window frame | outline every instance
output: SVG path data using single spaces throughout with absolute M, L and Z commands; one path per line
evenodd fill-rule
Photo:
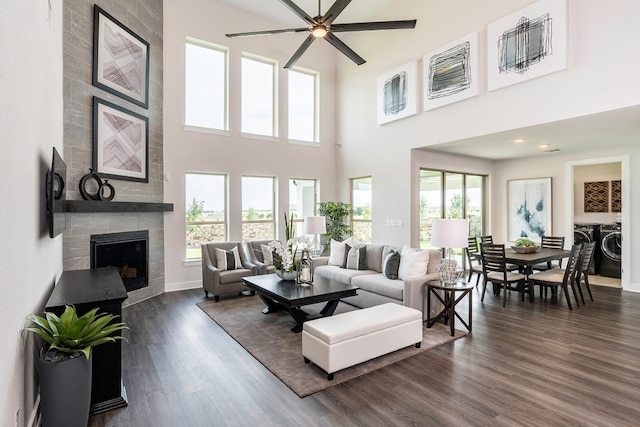
M 287 78 L 287 138 L 290 143 L 311 144 L 318 144 L 320 141 L 320 116 L 319 112 L 320 108 L 320 92 L 319 88 L 320 84 L 320 72 L 300 67 L 293 67 L 288 69 Z M 290 73 L 306 74 L 313 77 L 313 111 L 313 137 L 312 141 L 293 138 L 290 137 L 291 118 L 290 114 L 291 110 L 290 93 Z
M 183 114 L 183 122 L 184 130 L 197 132 L 219 134 L 227 136 L 230 134 L 229 117 L 230 116 L 229 109 L 229 48 L 225 46 L 192 37 L 185 37 L 184 68 L 184 86 L 185 92 Z M 224 56 L 224 62 L 223 71 L 224 77 L 223 90 L 224 94 L 223 107 L 223 129 L 189 124 L 187 124 L 187 100 L 186 96 L 187 92 L 187 45 L 189 44 L 222 53 Z
M 186 171 L 185 176 L 185 238 L 188 237 L 188 227 L 191 226 L 223 225 L 224 233 L 223 239 L 218 241 L 227 241 L 229 232 L 228 215 L 229 204 L 228 201 L 228 185 L 229 179 L 227 174 L 222 173 L 200 172 L 192 172 Z M 201 175 L 221 177 L 224 179 L 223 186 L 223 220 L 187 221 L 186 215 L 188 210 L 188 201 L 186 200 L 187 180 L 187 175 Z M 185 239 L 185 260 L 196 260 L 200 258 L 200 256 L 196 257 L 189 257 L 188 254 L 187 239 Z
M 366 175 L 368 176 L 363 176 L 351 178 L 350 195 L 351 208 L 350 223 L 352 231 L 352 235 L 356 238 L 355 233 L 355 224 L 359 223 L 361 224 L 368 223 L 371 236 L 371 240 L 373 240 L 373 230 L 372 226 L 373 222 L 373 179 L 372 175 Z M 358 219 L 354 218 L 354 185 L 356 181 L 367 179 L 371 182 L 371 218 L 367 220 L 368 219 Z M 364 239 L 359 239 L 364 243 L 372 243 Z
M 309 181 L 313 182 L 314 195 L 313 200 L 313 207 L 312 216 L 317 215 L 318 208 L 317 204 L 318 202 L 318 180 L 314 178 L 303 178 L 295 177 L 297 178 L 291 177 L 293 178 L 289 178 L 288 183 L 289 184 L 288 188 L 291 188 L 291 182 L 296 180 L 301 181 Z M 293 222 L 297 225 L 304 224 L 304 217 L 301 218 L 296 216 Z M 289 202 L 288 200 L 289 218 L 291 213 L 291 194 L 289 191 Z
M 278 95 L 279 91 L 278 80 L 278 61 L 270 58 L 246 52 L 241 52 L 240 93 L 240 134 L 242 138 L 257 139 L 272 141 L 278 141 L 279 137 L 279 113 L 278 109 L 279 101 Z M 272 104 L 271 106 L 272 114 L 271 135 L 267 135 L 243 131 L 244 119 L 244 111 L 243 92 L 244 88 L 243 71 L 243 60 L 245 59 L 270 65 L 272 70 Z
M 272 223 L 273 235 L 266 239 L 257 239 L 260 240 L 275 240 L 277 233 L 277 224 L 276 219 L 277 215 L 276 204 L 276 198 L 277 178 L 274 176 L 252 175 L 241 175 L 241 209 L 240 213 L 241 217 L 241 241 L 246 242 L 244 234 L 244 224 Z M 243 200 L 244 188 L 244 178 L 254 178 L 271 179 L 272 183 L 272 188 L 271 199 L 273 216 L 271 220 L 266 219 L 260 220 L 245 220 L 243 217 L 244 208 L 242 198 Z

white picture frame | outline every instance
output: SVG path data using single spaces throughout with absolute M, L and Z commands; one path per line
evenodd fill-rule
M 427 111 L 479 95 L 479 45 L 477 32 L 473 32 L 424 55 L 423 60 L 423 110 Z
M 540 0 L 540 1 L 491 23 L 487 27 L 487 90 L 491 91 L 523 82 L 565 69 L 567 65 L 567 11 L 566 0 Z
M 418 69 L 417 60 L 412 60 L 382 75 L 377 78 L 377 124 L 380 125 L 407 117 L 417 114 L 417 97 L 418 93 L 417 89 Z

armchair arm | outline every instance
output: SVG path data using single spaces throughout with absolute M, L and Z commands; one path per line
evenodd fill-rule
M 258 261 L 252 262 L 247 261 L 243 261 L 242 266 L 246 269 L 247 269 L 251 270 L 253 275 L 263 274 L 261 272 L 261 267 L 256 264 L 260 263 Z
M 220 270 L 216 267 L 210 264 L 203 264 L 202 268 L 203 278 L 203 284 L 210 283 L 211 285 L 220 283 Z
M 423 312 L 423 302 L 426 295 L 426 281 L 438 280 L 438 275 L 435 273 L 428 273 L 430 274 L 418 275 L 409 277 L 403 280 L 404 284 L 403 297 L 403 305 L 408 306 L 421 311 L 423 314 L 423 319 L 427 319 L 427 315 L 426 311 Z M 438 306 L 441 304 L 435 304 L 432 299 L 431 316 L 433 317 L 439 313 L 442 308 Z

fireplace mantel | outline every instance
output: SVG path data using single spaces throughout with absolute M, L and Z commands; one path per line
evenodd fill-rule
M 129 213 L 134 212 L 173 212 L 173 204 L 171 203 L 128 202 L 98 201 L 76 200 L 67 200 L 65 203 L 65 211 L 73 213 L 106 212 L 125 212 Z

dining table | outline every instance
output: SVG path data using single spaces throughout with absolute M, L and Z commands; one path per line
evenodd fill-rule
M 570 250 L 550 248 L 540 248 L 534 252 L 526 253 L 518 253 L 508 246 L 505 250 L 505 262 L 508 264 L 520 265 L 522 273 L 526 275 L 530 274 L 534 265 L 548 262 L 549 261 L 559 260 L 564 258 L 568 258 L 570 254 Z

